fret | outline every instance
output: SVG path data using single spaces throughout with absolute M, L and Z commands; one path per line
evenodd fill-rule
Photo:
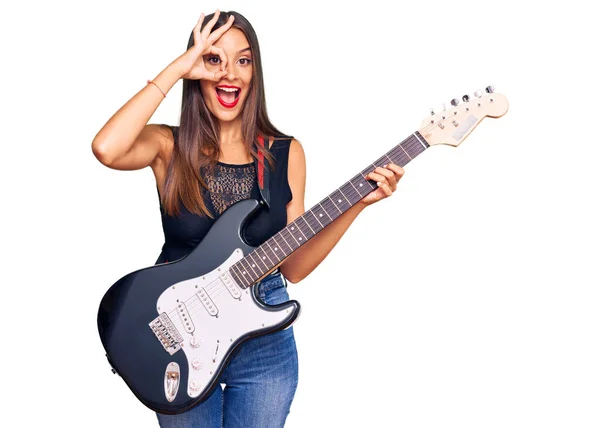
M 256 275 L 256 277 L 258 277 L 257 273 L 252 267 L 250 263 L 247 259 L 248 258 L 242 258 L 240 261 L 244 270 L 242 270 L 242 274 L 248 277 L 252 277 L 252 275 Z
M 357 189 L 361 196 L 361 199 L 368 194 L 375 188 L 377 187 L 372 181 L 368 180 L 361 174 L 359 174 L 352 178 L 350 182 L 351 182 L 353 186 Z
M 251 266 L 251 267 L 256 274 L 257 272 L 260 276 L 260 266 L 255 257 L 256 255 L 254 251 L 252 251 L 247 255 L 247 259 Z
M 362 199 L 361 195 L 352 184 L 351 182 L 347 182 L 342 187 L 341 185 L 340 190 L 344 195 L 350 204 L 351 205 L 353 205 Z
M 261 250 L 261 247 L 259 247 L 252 252 L 255 253 L 256 257 L 264 267 L 265 269 L 263 272 L 263 273 L 269 270 L 269 267 L 265 261 L 266 260 L 266 256 L 264 254 L 264 249 L 263 251 L 263 255 L 262 257 L 259 253 L 259 250 Z
M 230 271 L 232 276 L 235 276 L 235 281 L 241 286 L 246 285 L 242 280 L 239 275 L 239 267 L 237 266 L 237 262 L 236 264 L 233 264 L 229 270 Z
M 292 223 L 290 225 L 294 224 L 293 225 L 290 229 L 296 232 L 296 236 L 295 236 L 298 241 L 304 241 L 308 240 L 312 236 L 306 227 L 303 228 L 299 221 L 299 220 L 303 218 L 300 216 Z M 300 232 L 302 236 L 301 236 L 297 234 L 298 230 Z
M 271 264 L 271 267 L 276 265 L 278 263 L 274 262 L 273 261 L 273 260 L 268 253 L 267 248 L 266 248 L 262 245 L 257 248 L 257 251 L 260 250 L 263 252 L 263 261 L 265 256 L 266 256 Z
M 343 195 L 339 189 L 335 191 L 330 195 L 330 198 L 334 203 L 336 207 L 340 212 L 340 214 L 344 212 L 352 206 Z
M 395 151 L 393 155 L 394 155 L 396 162 L 394 162 L 402 167 L 412 160 L 406 151 L 400 144 L 397 149 Z
M 291 245 L 290 242 L 290 238 L 289 240 L 290 233 L 288 229 L 284 227 L 279 233 L 280 236 L 287 246 L 288 247 L 290 248 L 290 252 L 285 251 L 287 255 L 292 253 L 292 252 L 298 247 L 294 248 L 294 242 L 296 241 L 291 241 Z M 281 247 L 283 251 L 283 247 L 280 244 L 280 249 Z M 287 233 L 287 237 L 283 235 Z
M 260 264 L 256 259 L 258 255 L 255 251 L 251 251 L 248 255 L 250 259 L 252 262 L 251 266 L 258 274 L 258 276 L 260 276 L 264 273 Z
M 303 242 L 303 243 L 312 238 L 315 234 L 311 229 L 310 226 L 302 216 L 301 216 L 296 219 L 296 223 L 298 227 L 298 228 L 304 237 Z
M 342 212 L 337 206 L 333 200 L 329 195 L 328 198 L 331 202 L 330 203 L 326 203 L 326 205 L 330 207 L 333 206 L 338 210 L 341 215 Z M 335 215 L 335 218 L 337 218 L 337 215 Z M 331 218 L 331 215 L 330 216 Z
M 283 258 L 284 257 L 280 258 L 279 259 L 278 254 L 281 254 L 281 252 L 278 252 L 278 247 L 273 237 L 266 241 L 267 246 L 270 248 L 270 249 L 273 255 L 276 259 L 276 263 L 275 264 L 279 263 Z M 269 243 L 270 240 L 273 240 L 275 246 L 275 250 L 273 250 L 273 248 Z
M 351 181 L 347 182 L 351 185 L 356 192 L 361 198 L 362 200 L 362 196 L 361 194 Z
M 323 227 L 322 225 L 317 219 L 312 212 L 310 210 L 304 213 L 303 213 L 301 217 L 302 217 L 303 221 L 307 223 L 314 237 Z
M 298 245 L 298 247 L 301 245 L 299 241 L 298 240 L 302 241 L 302 237 L 300 237 L 297 239 L 295 235 L 296 235 L 297 228 L 295 224 L 296 223 L 292 223 L 288 226 L 289 228 L 289 232 L 292 237 Z
M 327 209 L 326 211 L 320 202 L 319 205 L 324 213 L 329 217 L 330 221 L 334 221 L 333 220 L 329 215 L 327 212 Z
M 249 278 L 249 274 L 243 264 L 244 259 L 243 258 L 238 262 L 240 267 L 241 277 L 245 282 L 250 282 L 248 278 Z
M 317 216 L 313 211 L 313 209 L 311 209 L 307 211 L 310 212 L 314 218 L 318 221 L 322 228 L 326 227 L 323 224 Z
M 310 230 L 312 234 L 311 237 L 317 234 L 308 222 L 304 217 L 304 215 L 303 215 L 298 218 L 302 220 L 303 220 L 306 225 L 307 225 Z
M 348 203 L 350 208 L 353 204 L 349 199 L 348 201 L 348 199 L 344 193 L 342 189 L 343 189 L 344 186 L 341 186 L 339 189 L 339 193 L 341 193 L 344 198 Z
M 375 165 L 374 164 L 370 164 L 370 165 L 361 171 L 361 173 L 365 179 L 366 180 L 371 180 L 365 177 L 375 169 Z
M 412 160 L 412 158 L 408 153 L 402 146 L 403 145 L 399 145 L 400 148 L 405 152 L 408 157 Z
M 416 132 L 412 134 L 415 136 L 415 137 L 423 147 L 423 149 L 425 149 L 429 146 L 423 139 L 421 135 L 420 137 L 420 133 Z

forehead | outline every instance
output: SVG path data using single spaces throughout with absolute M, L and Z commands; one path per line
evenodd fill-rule
M 214 44 L 216 46 L 222 48 L 225 52 L 230 53 L 236 53 L 241 50 L 250 46 L 248 41 L 244 33 L 240 30 L 236 28 L 232 27 L 224 33 Z M 246 51 L 243 53 L 248 53 L 251 51 Z

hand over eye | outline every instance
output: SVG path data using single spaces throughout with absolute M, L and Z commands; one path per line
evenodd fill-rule
M 222 49 L 213 45 L 232 25 L 235 17 L 231 15 L 226 23 L 212 33 L 211 32 L 219 17 L 220 11 L 216 10 L 212 19 L 200 30 L 205 16 L 203 12 L 193 30 L 194 45 L 176 60 L 181 68 L 182 78 L 197 80 L 203 79 L 215 81 L 218 81 L 226 75 L 227 57 Z M 207 70 L 204 61 L 204 55 L 211 54 L 220 58 L 221 66 L 219 71 Z

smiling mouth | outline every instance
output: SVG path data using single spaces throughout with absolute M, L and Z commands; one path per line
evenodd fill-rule
M 232 108 L 236 105 L 240 98 L 241 88 L 228 86 L 221 86 L 215 88 L 216 94 L 218 100 L 224 107 L 228 108 Z

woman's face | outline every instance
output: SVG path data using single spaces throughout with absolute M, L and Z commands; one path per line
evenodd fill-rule
M 219 82 L 200 80 L 201 91 L 206 104 L 211 113 L 221 121 L 232 121 L 239 117 L 249 90 L 252 78 L 252 55 L 249 44 L 243 32 L 236 28 L 232 27 L 221 36 L 213 45 L 222 49 L 227 60 L 226 69 L 228 73 Z M 208 54 L 203 57 L 207 71 L 220 71 L 222 62 L 219 56 L 215 54 Z

